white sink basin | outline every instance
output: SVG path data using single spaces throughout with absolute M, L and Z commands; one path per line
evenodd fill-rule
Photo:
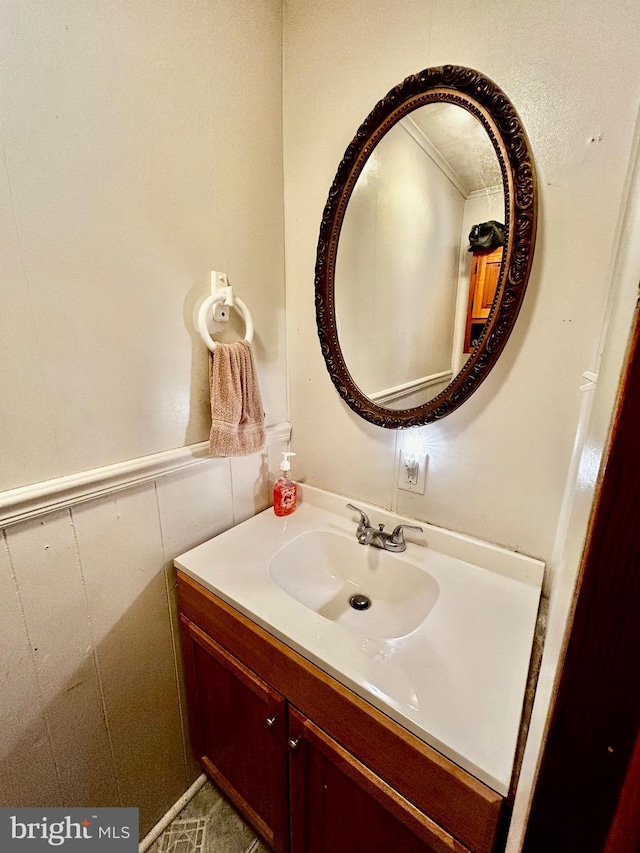
M 360 545 L 356 540 L 330 531 L 319 530 L 302 533 L 279 549 L 269 563 L 270 575 L 280 588 L 306 607 L 326 618 L 371 637 L 391 639 L 407 636 L 420 626 L 432 609 L 440 592 L 439 584 L 428 572 L 397 555 L 369 546 Z M 364 595 L 371 603 L 368 609 L 357 610 L 349 602 L 354 594 Z
M 544 567 L 539 561 L 476 539 L 420 522 L 423 533 L 412 533 L 405 552 L 396 555 L 356 541 L 357 514 L 345 507 L 350 498 L 299 485 L 299 506 L 294 514 L 278 518 L 270 508 L 176 559 L 176 566 L 270 633 L 502 795 L 508 795 L 522 711 Z M 357 501 L 375 524 L 384 523 L 388 529 L 415 521 Z M 357 613 L 347 601 L 354 592 L 370 597 L 371 608 Z

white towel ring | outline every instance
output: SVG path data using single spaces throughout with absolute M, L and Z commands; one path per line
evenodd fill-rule
M 213 353 L 218 343 L 211 336 L 208 329 L 207 320 L 207 313 L 214 304 L 224 301 L 226 297 L 224 291 L 208 296 L 201 305 L 198 315 L 197 322 L 199 332 L 208 349 Z M 245 335 L 244 340 L 251 344 L 253 339 L 254 331 L 253 321 L 249 310 L 245 303 L 238 297 L 234 296 L 233 304 L 239 311 L 243 318 L 245 325 Z

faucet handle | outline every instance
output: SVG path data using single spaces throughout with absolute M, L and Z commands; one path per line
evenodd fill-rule
M 390 538 L 391 542 L 395 544 L 399 544 L 405 542 L 404 533 L 404 529 L 416 530 L 423 533 L 423 527 L 416 525 L 404 525 L 400 524 L 393 531 Z
M 350 503 L 345 506 L 359 513 L 360 513 L 360 517 L 359 528 L 370 528 L 370 521 L 367 515 L 363 510 L 356 506 Z

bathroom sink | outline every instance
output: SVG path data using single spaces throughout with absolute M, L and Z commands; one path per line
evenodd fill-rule
M 400 554 L 357 543 L 357 520 L 346 505 L 351 498 L 299 484 L 299 504 L 294 514 L 278 518 L 270 508 L 176 558 L 176 567 L 235 610 L 278 639 L 503 796 L 508 796 L 519 733 L 544 569 L 541 561 L 420 521 L 423 530 Z M 387 530 L 417 521 L 368 504 L 361 505 L 375 526 L 383 522 Z M 348 604 L 354 594 L 366 595 L 372 604 L 360 612 Z
M 279 549 L 270 561 L 269 570 L 271 577 L 282 590 L 303 605 L 327 619 L 370 637 L 392 639 L 407 636 L 422 624 L 434 607 L 440 592 L 440 585 L 427 571 L 400 556 L 370 546 L 358 544 L 355 538 L 325 530 L 315 530 L 302 533 Z

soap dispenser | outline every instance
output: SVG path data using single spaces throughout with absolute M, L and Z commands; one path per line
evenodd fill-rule
M 276 516 L 285 516 L 290 514 L 295 511 L 297 503 L 297 484 L 290 479 L 290 470 L 291 464 L 288 458 L 297 454 L 291 452 L 284 452 L 282 460 L 280 464 L 280 473 L 274 484 L 274 502 L 273 506 Z

